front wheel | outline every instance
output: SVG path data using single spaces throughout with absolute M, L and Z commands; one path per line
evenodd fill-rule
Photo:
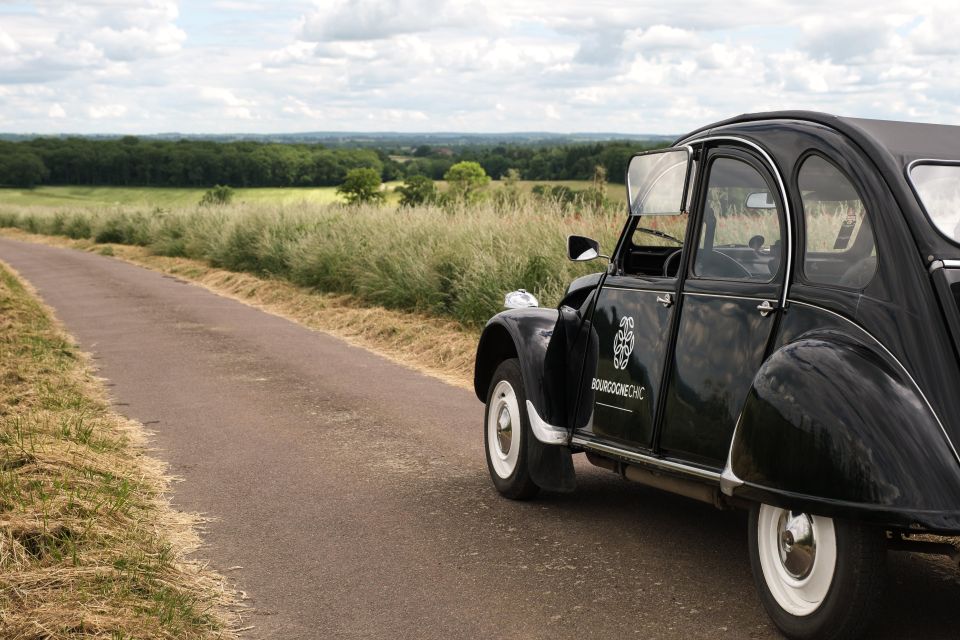
M 886 552 L 885 542 L 881 532 L 864 525 L 758 504 L 751 510 L 749 542 L 753 575 L 762 603 L 774 623 L 787 637 L 796 640 L 833 640 L 858 638 L 864 631 L 882 594 Z
M 487 463 L 492 481 L 499 492 L 509 498 L 519 500 L 531 498 L 540 491 L 530 476 L 527 460 L 528 439 L 532 436 L 526 411 L 526 398 L 518 359 L 514 358 L 503 361 L 493 375 L 488 392 L 485 415 L 484 438 Z

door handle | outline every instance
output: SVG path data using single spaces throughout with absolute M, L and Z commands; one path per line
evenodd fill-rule
M 757 308 L 760 312 L 761 316 L 765 317 L 777 309 L 777 303 L 772 303 L 768 300 L 764 300 Z
M 656 300 L 665 307 L 669 307 L 673 304 L 674 300 L 673 298 L 673 294 L 669 293 L 657 296 Z

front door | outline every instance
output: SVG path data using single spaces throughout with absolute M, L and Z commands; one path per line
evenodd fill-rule
M 686 273 L 678 308 L 680 319 L 664 397 L 665 405 L 657 449 L 665 455 L 716 468 L 723 467 L 737 419 L 753 379 L 763 361 L 775 325 L 786 269 L 787 240 L 784 230 L 783 206 L 770 174 L 757 158 L 738 148 L 712 149 L 706 156 L 704 181 L 699 198 L 692 260 L 685 262 Z
M 585 359 L 580 380 L 576 426 L 581 434 L 629 449 L 650 450 L 653 446 L 661 400 L 664 370 L 675 324 L 677 280 L 689 225 L 688 206 L 696 163 L 685 149 L 642 153 L 632 158 L 627 176 L 630 216 L 609 274 L 605 279 L 594 306 L 588 331 L 592 348 Z

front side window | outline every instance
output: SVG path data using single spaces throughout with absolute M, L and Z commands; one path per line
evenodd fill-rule
M 782 254 L 782 233 L 779 206 L 763 176 L 747 162 L 729 157 L 719 157 L 710 164 L 706 196 L 693 269 L 694 276 L 698 278 L 770 282 L 778 272 Z
M 869 283 L 876 271 L 877 263 L 874 239 L 866 208 L 853 185 L 834 165 L 822 157 L 814 155 L 805 160 L 798 175 L 798 184 L 803 205 L 805 232 L 803 268 L 806 279 L 812 282 L 847 288 L 861 289 Z
M 913 166 L 910 172 L 910 178 L 928 215 L 939 231 L 955 242 L 960 243 L 960 165 L 936 164 L 918 164 Z

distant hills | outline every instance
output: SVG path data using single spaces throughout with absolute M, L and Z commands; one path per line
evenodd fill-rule
M 172 132 L 166 133 L 134 136 L 146 140 L 202 140 L 220 142 L 251 141 L 268 143 L 305 144 L 321 144 L 332 147 L 414 147 L 423 145 L 457 147 L 468 146 L 492 146 L 500 144 L 521 145 L 556 145 L 614 141 L 630 141 L 648 143 L 672 142 L 678 136 L 653 134 L 633 134 L 605 132 L 568 133 L 534 132 L 484 133 L 449 132 L 427 133 L 371 132 L 314 132 L 262 134 L 187 134 Z M 11 141 L 23 141 L 38 138 L 62 138 L 77 137 L 91 139 L 121 139 L 127 134 L 28 134 L 0 133 L 0 140 Z

